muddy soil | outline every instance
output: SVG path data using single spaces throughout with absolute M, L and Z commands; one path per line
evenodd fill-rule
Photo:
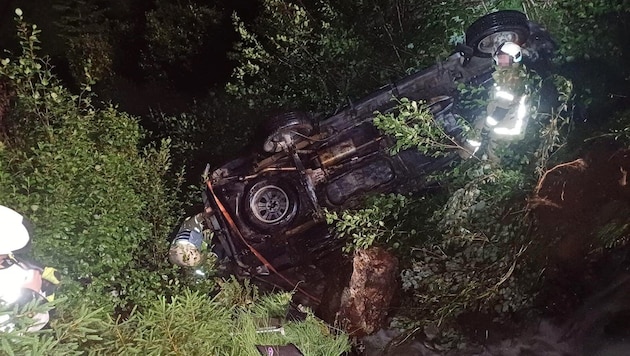
M 585 299 L 610 285 L 627 271 L 630 266 L 626 244 L 630 230 L 630 187 L 627 174 L 630 170 L 630 150 L 618 148 L 611 144 L 602 144 L 594 147 L 590 152 L 580 159 L 560 165 L 549 171 L 540 185 L 538 196 L 540 200 L 533 211 L 538 223 L 536 234 L 542 242 L 537 248 L 542 249 L 550 249 L 551 253 L 538 252 L 537 256 L 545 256 L 545 260 L 538 261 L 545 270 L 546 283 L 539 300 L 539 305 L 545 312 L 547 316 L 560 317 L 570 314 L 583 303 Z

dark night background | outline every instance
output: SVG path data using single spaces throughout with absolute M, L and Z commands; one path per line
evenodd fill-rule
M 235 11 L 246 21 L 252 21 L 256 15 L 259 5 L 256 0 L 195 1 L 194 4 L 210 6 L 219 10 L 210 31 L 202 33 L 204 46 L 193 57 L 186 60 L 187 68 L 183 68 L 176 63 L 164 69 L 167 74 L 158 79 L 141 67 L 142 56 L 148 46 L 143 36 L 147 12 L 156 9 L 155 1 L 150 0 L 128 1 L 119 1 L 100 1 L 81 2 L 70 2 L 71 6 L 83 4 L 84 8 L 76 8 L 82 17 L 89 18 L 91 9 L 96 8 L 105 9 L 103 14 L 94 18 L 102 20 L 118 21 L 124 24 L 124 28 L 114 35 L 116 42 L 111 77 L 107 77 L 97 88 L 104 100 L 112 100 L 121 105 L 121 109 L 136 115 L 147 115 L 149 108 L 157 108 L 167 113 L 175 113 L 184 111 L 194 98 L 205 96 L 210 90 L 221 88 L 228 80 L 234 65 L 228 58 L 227 54 L 237 37 L 230 20 L 231 14 Z M 0 5 L 0 41 L 5 49 L 17 49 L 18 45 L 15 36 L 14 9 L 20 7 L 28 17 L 29 21 L 38 25 L 42 32 L 41 39 L 43 50 L 49 56 L 56 73 L 70 86 L 76 88 L 76 82 L 70 71 L 67 55 L 68 46 L 60 30 L 60 23 L 68 13 L 55 5 L 64 1 L 33 1 L 7 0 Z M 99 31 L 104 24 L 90 24 L 91 19 L 87 20 L 90 27 L 78 31 Z M 87 24 L 77 21 L 79 27 Z

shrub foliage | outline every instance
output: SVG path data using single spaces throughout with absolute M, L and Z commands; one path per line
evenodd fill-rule
M 13 96 L 11 110 L 2 120 L 2 140 L 0 171 L 2 204 L 13 207 L 33 222 L 36 237 L 33 241 L 33 255 L 42 262 L 59 268 L 65 278 L 63 290 L 76 298 L 110 309 L 124 307 L 153 299 L 160 288 L 169 288 L 172 272 L 165 262 L 164 237 L 168 235 L 178 213 L 178 208 L 170 181 L 176 173 L 170 171 L 168 140 L 156 145 L 142 146 L 143 133 L 136 119 L 118 110 L 111 104 L 94 104 L 95 97 L 90 93 L 90 74 L 86 71 L 86 82 L 80 95 L 72 94 L 53 76 L 45 59 L 38 56 L 37 26 L 27 25 L 19 15 L 18 26 L 23 52 L 16 57 L 3 59 L 0 69 L 0 79 L 7 82 Z
M 308 310 L 303 321 L 286 320 L 285 316 L 292 294 L 287 293 L 260 295 L 254 287 L 246 283 L 242 284 L 233 279 L 223 283 L 221 291 L 212 297 L 200 292 L 185 291 L 169 300 L 163 296 L 148 304 L 142 311 L 135 310 L 123 320 L 115 320 L 101 309 L 95 311 L 84 305 L 68 313 L 63 313 L 54 320 L 52 329 L 23 334 L 26 326 L 12 331 L 0 333 L 0 349 L 4 354 L 42 356 L 65 355 L 231 355 L 253 356 L 260 355 L 254 345 L 283 345 L 293 342 L 305 355 L 324 356 L 338 356 L 348 350 L 350 345 L 347 336 L 330 328 Z M 271 317 L 284 322 L 281 330 L 270 332 L 256 332 L 272 326 Z
M 284 334 L 255 332 L 273 314 L 286 309 L 291 294 L 258 295 L 254 287 L 242 286 L 235 280 L 225 283 L 225 289 L 211 298 L 207 297 L 213 286 L 212 280 L 196 280 L 166 262 L 167 237 L 181 213 L 176 197 L 179 173 L 171 169 L 168 138 L 157 143 L 145 144 L 145 135 L 137 120 L 109 103 L 96 103 L 97 97 L 91 93 L 92 78 L 87 66 L 81 93 L 76 95 L 67 90 L 52 73 L 46 59 L 39 56 L 38 28 L 24 21 L 22 13 L 18 8 L 16 15 L 22 52 L 0 61 L 0 80 L 11 98 L 9 108 L 0 120 L 0 203 L 14 208 L 31 220 L 35 228 L 31 252 L 36 260 L 59 269 L 64 278 L 59 293 L 65 297 L 54 304 L 58 308 L 48 330 L 24 334 L 31 306 L 24 310 L 3 308 L 0 313 L 12 315 L 18 322 L 13 332 L 0 332 L 0 350 L 10 355 L 134 354 L 143 355 L 217 354 L 256 355 L 255 343 L 285 344 L 291 341 L 311 355 L 337 355 L 348 349 L 348 340 L 331 332 L 310 313 L 305 322 L 287 323 Z

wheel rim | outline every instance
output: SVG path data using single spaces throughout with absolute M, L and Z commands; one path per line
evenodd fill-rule
M 292 130 L 287 133 L 282 131 L 268 137 L 265 141 L 263 145 L 263 149 L 267 152 L 278 152 L 282 151 L 282 147 L 279 142 L 285 142 L 285 135 L 289 135 L 292 141 L 295 134 Z
M 252 197 L 250 204 L 251 210 L 256 218 L 262 222 L 269 224 L 275 223 L 283 219 L 289 213 L 289 198 L 285 191 L 278 187 L 273 185 L 268 185 L 257 191 Z
M 520 38 L 519 34 L 513 31 L 502 31 L 490 35 L 482 39 L 479 43 L 477 47 L 480 52 L 488 54 L 493 55 L 496 50 L 502 43 L 509 42 L 520 43 Z

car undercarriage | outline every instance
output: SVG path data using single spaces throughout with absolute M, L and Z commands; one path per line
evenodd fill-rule
M 462 128 L 462 118 L 471 126 L 478 124 L 480 113 L 459 113 L 457 107 L 459 84 L 492 87 L 496 63 L 492 56 L 503 43 L 515 43 L 522 48 L 526 65 L 536 67 L 550 58 L 554 45 L 546 31 L 517 11 L 501 11 L 484 16 L 471 25 L 466 33 L 467 43 L 459 45 L 451 56 L 435 65 L 380 88 L 323 120 L 315 122 L 312 114 L 296 111 L 284 112 L 271 117 L 263 124 L 264 138 L 259 150 L 233 160 L 214 170 L 207 167 L 203 175 L 206 185 L 203 193 L 204 211 L 185 220 L 173 242 L 169 257 L 173 263 L 184 266 L 196 266 L 203 260 L 205 251 L 212 250 L 219 260 L 234 267 L 230 270 L 240 274 L 262 275 L 299 265 L 306 265 L 320 259 L 343 244 L 325 224 L 323 210 L 341 210 L 360 206 L 366 194 L 415 192 L 424 188 L 431 182 L 426 178 L 431 174 L 444 169 L 455 160 L 471 156 L 476 148 L 467 144 Z M 421 102 L 445 134 L 462 148 L 438 158 L 411 148 L 393 154 L 390 149 L 397 139 L 378 130 L 373 123 L 375 112 L 386 113 L 395 112 L 397 105 L 396 97 Z M 516 97 L 509 101 L 523 126 L 522 109 L 525 97 L 521 97 L 519 108 Z

